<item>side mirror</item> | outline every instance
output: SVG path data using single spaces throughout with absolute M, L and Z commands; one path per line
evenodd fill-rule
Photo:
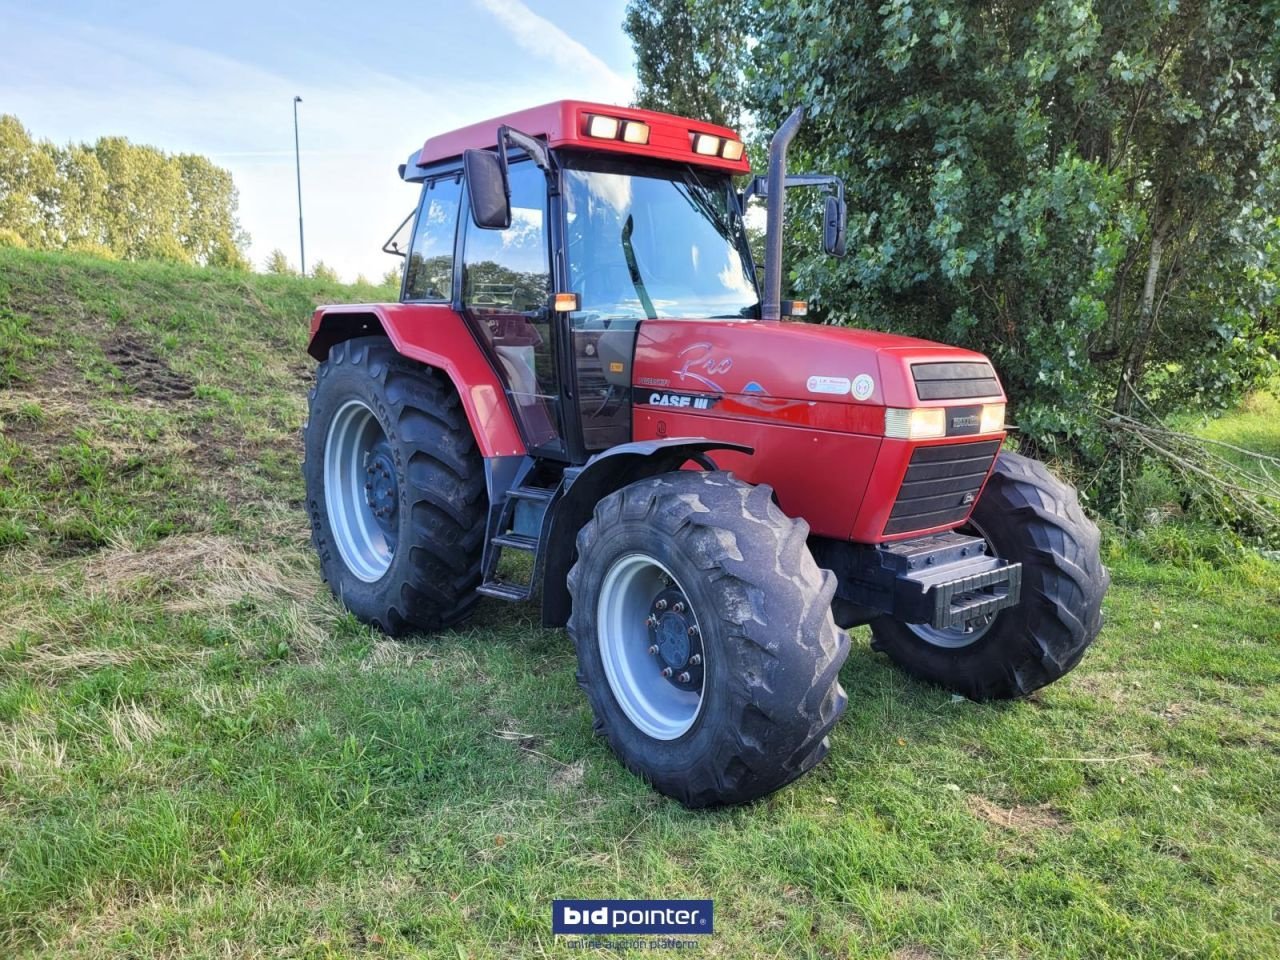
M 484 229 L 505 229 L 511 226 L 510 192 L 505 159 L 499 153 L 480 149 L 466 149 L 463 154 L 464 172 L 472 218 L 477 227 Z
M 823 246 L 826 254 L 842 258 L 846 252 L 847 207 L 843 198 L 829 193 L 825 201 L 823 232 Z

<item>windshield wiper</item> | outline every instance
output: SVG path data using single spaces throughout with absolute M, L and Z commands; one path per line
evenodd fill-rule
M 632 283 L 643 308 L 648 319 L 656 319 L 657 315 L 640 273 L 631 240 L 634 227 L 634 217 L 629 214 L 621 232 L 621 244 Z

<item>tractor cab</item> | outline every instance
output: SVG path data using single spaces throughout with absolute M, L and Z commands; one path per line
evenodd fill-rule
M 410 242 L 402 292 L 404 302 L 447 302 L 467 320 L 494 363 L 530 455 L 575 463 L 632 438 L 632 362 L 640 323 L 654 319 L 751 320 L 761 317 L 760 290 L 743 223 L 742 199 L 732 176 L 749 172 L 742 142 L 728 129 L 653 112 L 563 101 L 428 140 L 401 170 L 404 179 L 424 184 Z

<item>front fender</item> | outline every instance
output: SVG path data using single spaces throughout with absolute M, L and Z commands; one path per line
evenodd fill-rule
M 705 469 L 717 469 L 708 452 L 716 450 L 732 450 L 750 455 L 755 451 L 750 446 L 693 437 L 638 441 L 618 445 L 592 457 L 583 467 L 565 470 L 562 494 L 555 506 L 546 543 L 547 554 L 543 566 L 542 621 L 545 626 L 563 626 L 568 620 L 571 603 L 566 581 L 568 573 L 576 557 L 576 538 L 579 530 L 588 522 L 599 499 L 637 480 L 677 470 L 692 459 Z

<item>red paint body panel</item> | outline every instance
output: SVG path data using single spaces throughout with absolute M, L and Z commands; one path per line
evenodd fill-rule
M 322 306 L 313 315 L 311 331 L 313 345 L 326 320 L 340 322 L 363 316 L 375 316 L 398 351 L 403 355 L 444 371 L 450 378 L 457 390 L 483 457 L 523 455 L 526 449 L 508 403 L 502 383 L 462 317 L 447 305 L 390 303 Z
M 740 141 L 738 134 L 725 127 L 653 111 L 572 100 L 561 100 L 498 117 L 429 138 L 425 141 L 417 160 L 421 166 L 461 156 L 465 149 L 486 149 L 495 147 L 498 127 L 506 125 L 534 137 L 545 137 L 551 147 L 626 154 L 680 162 L 740 174 L 751 172 L 746 153 L 737 161 L 694 154 L 692 146 L 692 133 L 704 133 Z M 636 120 L 650 125 L 650 136 L 648 144 L 634 144 L 586 136 L 587 116 L 601 114 L 625 120 Z
M 756 454 L 716 453 L 716 462 L 752 482 L 771 484 L 787 514 L 805 518 L 816 534 L 868 543 L 913 537 L 956 527 L 961 522 L 885 537 L 883 530 L 916 447 L 992 440 L 995 434 L 912 441 L 884 438 L 884 409 L 919 407 L 910 367 L 912 363 L 986 361 L 981 354 L 893 334 L 786 322 L 657 320 L 641 324 L 632 376 L 638 391 L 673 391 L 721 398 L 707 411 L 636 404 L 632 418 L 635 440 L 692 435 L 754 446 Z M 927 406 L 965 406 L 1005 400 L 1003 392 L 990 398 L 930 401 Z M 872 377 L 875 385 L 864 401 L 853 397 L 851 382 L 861 374 Z M 822 388 L 844 383 L 840 393 L 821 392 Z

